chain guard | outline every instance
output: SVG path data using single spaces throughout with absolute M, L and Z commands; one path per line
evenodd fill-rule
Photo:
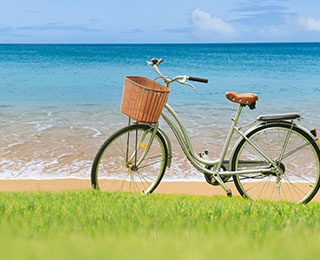
M 218 186 L 220 185 L 219 182 L 218 182 L 213 178 L 212 174 L 210 174 L 204 173 L 205 180 L 210 184 L 214 186 Z M 230 176 L 221 176 L 221 179 L 224 181 L 222 182 L 227 182 L 230 178 Z M 205 168 L 210 170 L 213 166 L 211 165 L 206 165 Z M 221 169 L 221 171 L 225 171 L 226 169 L 222 164 Z M 213 180 L 215 181 L 212 181 Z

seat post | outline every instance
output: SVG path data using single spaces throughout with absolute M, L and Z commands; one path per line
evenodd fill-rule
M 216 169 L 218 169 L 217 170 L 221 168 L 225 157 L 229 146 L 233 135 L 238 122 L 243 108 L 245 105 L 240 104 L 238 108 L 234 118 L 232 118 L 232 123 L 229 130 L 228 134 L 224 143 L 224 145 L 222 151 L 220 155 L 220 159 Z
M 233 124 L 232 126 L 236 126 L 239 120 L 240 116 L 242 112 L 243 107 L 245 107 L 245 105 L 240 104 L 238 107 L 237 112 L 235 114 L 234 118 L 232 118 Z

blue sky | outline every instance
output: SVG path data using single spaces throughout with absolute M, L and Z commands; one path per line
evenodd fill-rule
M 47 0 L 1 0 L 0 17 L 0 43 L 172 43 L 233 42 L 267 42 L 320 41 L 320 0 L 315 0 L 225 0 L 161 0 L 157 1 L 147 0 Z

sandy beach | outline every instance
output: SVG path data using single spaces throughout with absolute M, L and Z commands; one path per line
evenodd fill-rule
M 91 189 L 90 180 L 67 178 L 69 179 L 32 180 L 31 179 L 25 180 L 0 180 L 0 192 L 43 192 L 50 191 L 54 192 L 65 191 L 87 190 Z M 204 182 L 193 182 L 162 182 L 155 191 L 154 193 L 163 194 L 183 194 L 188 195 L 211 196 L 226 196 L 226 195 L 222 188 L 218 186 L 212 186 Z M 239 196 L 238 192 L 232 182 L 227 185 L 232 189 L 233 196 Z M 320 202 L 320 193 L 319 191 L 312 201 L 316 202 Z
M 67 179 L 61 179 L 39 180 L 34 180 L 30 179 L 24 180 L 0 180 L 0 192 L 26 192 L 49 191 L 73 191 L 78 190 L 91 189 L 91 185 L 90 180 L 69 178 Z M 161 182 L 154 193 L 171 194 L 181 194 L 202 195 L 209 196 L 218 195 L 222 195 L 224 194 L 223 190 L 219 187 L 214 187 L 204 182 Z

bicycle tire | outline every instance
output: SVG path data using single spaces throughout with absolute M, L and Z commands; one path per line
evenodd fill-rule
M 93 163 L 91 173 L 91 183 L 93 188 L 101 191 L 114 192 L 118 191 L 123 192 L 133 192 L 152 193 L 159 184 L 165 172 L 168 158 L 168 152 L 166 142 L 160 132 L 156 133 L 148 151 L 139 165 L 137 164 L 147 150 L 147 145 L 153 129 L 150 125 L 132 125 L 121 129 L 108 138 L 98 151 Z
M 235 185 L 241 196 L 255 200 L 261 199 L 266 200 L 274 200 L 278 201 L 282 200 L 300 203 L 308 203 L 316 194 L 319 189 L 320 183 L 320 153 L 319 148 L 311 135 L 302 128 L 295 125 L 293 126 L 287 122 L 277 122 L 271 123 L 263 124 L 249 132 L 246 137 L 261 149 L 277 163 L 281 170 L 281 174 L 261 174 L 233 175 Z M 266 169 L 272 165 L 266 161 L 248 142 L 245 138 L 242 138 L 236 147 L 231 159 L 231 171 L 253 169 L 256 167 L 261 168 L 262 164 Z M 284 155 L 283 159 L 279 159 L 281 149 L 284 143 L 286 135 L 292 129 Z

